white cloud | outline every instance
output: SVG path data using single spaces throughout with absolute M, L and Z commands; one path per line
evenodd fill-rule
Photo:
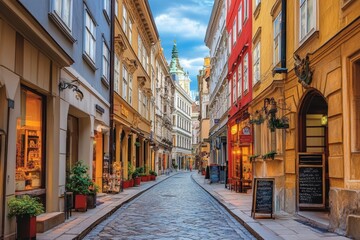
M 185 72 L 189 72 L 190 77 L 191 76 L 197 76 L 199 72 L 199 70 L 203 68 L 203 65 L 204 59 L 200 57 L 201 58 L 189 58 L 191 59 L 185 58 L 179 58 L 180 64 L 183 68 Z M 196 81 L 198 79 L 191 79 L 192 81 Z M 193 78 L 195 77 L 191 77 Z
M 204 38 L 206 31 L 207 26 L 195 20 L 187 18 L 188 17 L 179 17 L 169 14 L 162 14 L 154 18 L 158 29 L 160 33 L 167 34 L 173 34 L 177 36 L 178 37 L 190 39 Z

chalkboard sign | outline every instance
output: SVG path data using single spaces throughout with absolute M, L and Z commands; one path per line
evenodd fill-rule
M 210 179 L 211 183 L 215 183 L 219 182 L 219 166 L 215 165 L 211 165 L 213 166 L 210 166 Z
M 299 207 L 306 205 L 324 205 L 324 189 L 323 182 L 324 184 L 323 177 L 323 167 L 316 167 L 310 166 L 312 167 L 299 166 Z
M 324 162 L 324 155 L 321 153 L 299 153 L 298 162 L 299 166 L 298 167 L 298 204 L 300 208 L 325 208 L 325 185 Z
M 255 217 L 255 213 L 269 213 L 272 219 L 273 209 L 273 205 L 274 183 L 274 179 L 266 178 L 256 178 L 254 181 L 253 202 L 252 211 L 252 215 L 254 219 Z

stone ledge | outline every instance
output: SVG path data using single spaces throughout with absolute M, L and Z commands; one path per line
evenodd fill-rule
M 38 216 L 37 215 L 36 221 L 37 233 L 41 233 L 45 232 L 50 229 L 60 224 L 65 222 L 65 216 L 64 212 L 53 212 L 51 213 L 45 213 Z
M 360 239 L 360 227 L 359 229 L 360 223 L 360 215 L 348 215 L 347 219 L 347 223 L 346 236 L 356 239 Z

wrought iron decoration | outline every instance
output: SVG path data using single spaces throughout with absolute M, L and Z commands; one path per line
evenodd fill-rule
M 72 90 L 76 93 L 75 98 L 81 101 L 82 100 L 84 96 L 81 90 L 78 87 L 79 83 L 80 82 L 76 79 L 70 82 L 60 81 L 59 86 L 59 90 L 62 91 L 65 89 L 74 89 Z

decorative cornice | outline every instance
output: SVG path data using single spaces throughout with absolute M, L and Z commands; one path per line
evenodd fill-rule
M 115 53 L 116 51 L 119 55 L 123 55 L 121 54 L 127 49 L 126 42 L 124 38 L 121 34 L 119 34 L 115 37 L 114 41 L 115 45 Z
M 123 60 L 123 65 L 124 63 L 128 71 L 132 74 L 135 72 L 138 67 L 138 64 L 136 60 L 134 59 L 130 59 L 126 57 L 124 57 Z

